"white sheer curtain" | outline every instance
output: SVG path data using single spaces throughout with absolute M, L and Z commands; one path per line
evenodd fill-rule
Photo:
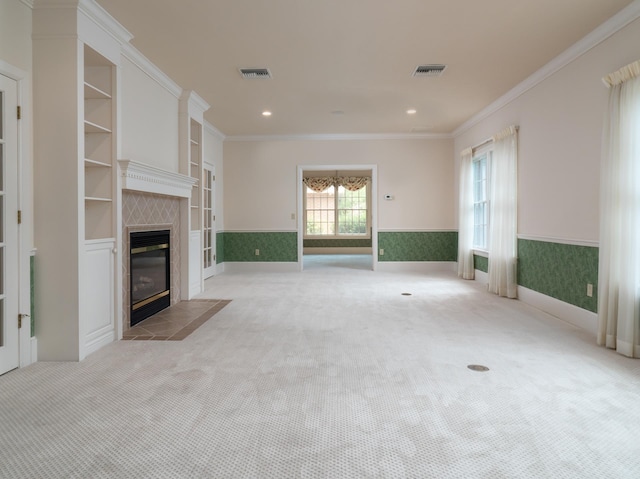
M 473 155 L 471 147 L 461 151 L 459 195 L 459 217 L 458 240 L 458 276 L 464 279 L 474 279 L 473 242 L 474 216 L 473 193 L 473 172 L 472 163 Z
M 640 148 L 640 60 L 602 79 L 610 88 L 608 109 L 603 136 L 603 152 L 602 156 L 598 304 L 598 344 L 614 349 L 626 356 L 640 358 Z
M 516 126 L 510 126 L 493 137 L 494 147 L 490 175 L 490 191 L 489 200 L 490 216 L 488 286 L 490 292 L 510 298 L 517 298 L 517 151 L 518 147 Z

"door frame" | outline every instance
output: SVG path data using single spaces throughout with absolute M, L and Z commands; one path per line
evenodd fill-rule
M 303 272 L 303 245 L 304 235 L 303 196 L 304 192 L 303 183 L 303 173 L 310 170 L 317 171 L 326 171 L 347 170 L 352 171 L 362 170 L 371 171 L 371 224 L 372 258 L 372 270 L 376 272 L 378 265 L 378 216 L 377 212 L 378 206 L 378 196 L 377 165 L 365 164 L 360 165 L 297 165 L 297 184 L 296 188 L 297 194 L 297 240 L 298 270 Z
M 211 218 L 211 228 L 212 232 L 211 245 L 213 258 L 212 259 L 212 265 L 208 268 L 203 268 L 203 277 L 205 280 L 217 274 L 216 242 L 216 226 L 214 218 L 216 218 L 216 206 L 215 202 L 216 186 L 216 179 L 215 166 L 208 163 L 203 163 L 203 176 L 206 176 L 206 170 L 210 171 L 212 177 L 210 194 Z M 203 249 L 205 243 L 204 239 L 205 231 L 204 224 L 207 223 L 203 221 L 202 233 L 203 237 L 202 243 Z M 203 200 L 203 215 L 204 213 L 204 206 L 205 202 Z
M 22 223 L 18 225 L 18 312 L 29 315 L 19 331 L 19 367 L 24 367 L 37 361 L 37 337 L 31 337 L 31 294 L 30 257 L 37 251 L 33 247 L 33 212 L 31 180 L 33 176 L 32 149 L 32 126 L 29 76 L 27 72 L 5 61 L 0 58 L 0 74 L 15 81 L 17 85 L 17 103 L 21 108 L 21 117 L 17 125 L 17 204 L 18 210 L 22 211 Z

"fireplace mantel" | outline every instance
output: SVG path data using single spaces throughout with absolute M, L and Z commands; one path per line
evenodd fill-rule
M 126 190 L 130 190 L 187 198 L 191 197 L 192 189 L 197 182 L 197 179 L 181 174 L 168 171 L 130 160 L 118 160 L 120 167 L 120 172 L 122 183 L 122 189 Z

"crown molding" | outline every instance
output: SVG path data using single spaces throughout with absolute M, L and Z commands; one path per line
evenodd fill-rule
M 192 189 L 198 180 L 189 176 L 176 173 L 129 160 L 119 160 L 121 182 L 123 190 L 130 190 L 187 198 L 191 197 Z
M 177 99 L 179 100 L 184 90 L 167 75 L 148 59 L 138 50 L 134 46 L 129 43 L 123 45 L 122 53 L 124 57 L 133 63 L 152 79 L 165 89 Z
M 599 44 L 626 26 L 640 17 L 640 1 L 636 0 L 581 39 L 512 89 L 465 122 L 451 133 L 454 138 L 460 135 L 501 109 L 525 93 Z
M 222 141 L 224 141 L 227 137 L 219 130 L 210 123 L 209 122 L 205 120 L 203 123 L 203 127 L 205 131 L 211 134 L 218 139 Z
M 22 3 L 35 10 L 76 10 L 84 15 L 98 27 L 114 39 L 121 44 L 127 44 L 134 36 L 127 30 L 94 0 L 18 0 Z M 61 37 L 56 35 L 35 35 L 34 38 L 56 38 Z M 72 36 L 67 38 L 74 38 Z
M 183 116 L 195 119 L 197 122 L 202 124 L 204 121 L 203 113 L 211 107 L 206 101 L 193 90 L 183 90 L 180 96 L 179 107 L 179 111 L 182 117 Z
M 115 39 L 122 44 L 128 44 L 134 36 L 127 30 L 94 0 L 79 0 L 78 5 L 78 10 L 82 12 L 92 20 L 101 28 Z
M 432 140 L 451 139 L 454 137 L 450 134 L 412 134 L 390 133 L 388 134 L 328 134 L 284 135 L 249 135 L 227 136 L 224 141 L 237 142 L 281 141 L 310 141 L 369 140 Z

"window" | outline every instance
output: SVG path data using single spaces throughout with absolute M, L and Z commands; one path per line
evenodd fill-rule
M 473 185 L 473 204 L 474 216 L 473 247 L 484 250 L 488 249 L 488 235 L 489 219 L 488 196 L 488 168 L 490 165 L 491 151 L 485 151 L 473 157 L 472 163 Z
M 370 234 L 368 208 L 369 202 L 369 187 L 365 186 L 355 191 L 350 191 L 342 186 L 331 186 L 321 192 L 316 192 L 307 187 L 305 197 L 305 236 L 310 237 L 316 236 L 351 237 L 356 236 L 369 238 Z

